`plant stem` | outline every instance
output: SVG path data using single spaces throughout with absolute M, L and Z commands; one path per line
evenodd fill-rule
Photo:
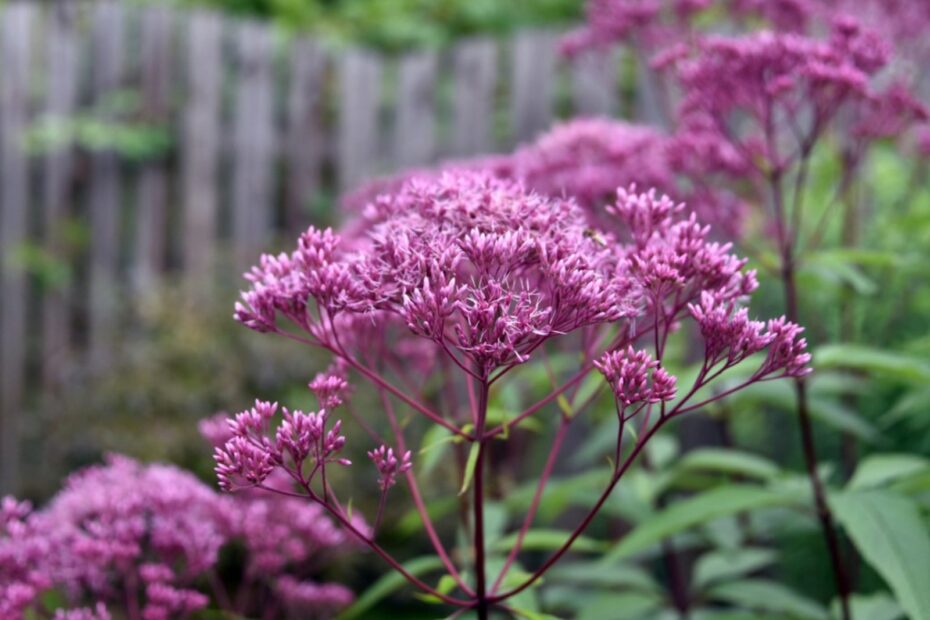
M 485 543 L 483 505 L 484 501 L 484 463 L 486 443 L 484 433 L 488 402 L 489 384 L 484 378 L 479 385 L 477 409 L 477 425 L 475 435 L 478 446 L 478 452 L 473 475 L 474 479 L 474 499 L 473 503 L 474 519 L 474 550 L 476 581 L 475 595 L 476 601 L 476 610 L 479 620 L 487 620 L 489 616 L 489 601 L 486 589 Z
M 813 493 L 816 511 L 827 547 L 841 609 L 842 620 L 852 620 L 849 605 L 849 584 L 840 550 L 839 540 L 831 511 L 827 502 L 825 490 L 817 472 L 817 457 L 812 424 L 810 417 L 806 382 L 804 377 L 795 378 L 796 404 L 798 415 L 804 458 Z M 785 292 L 787 319 L 793 322 L 798 322 L 797 290 L 793 259 L 787 252 L 783 257 L 783 281 Z

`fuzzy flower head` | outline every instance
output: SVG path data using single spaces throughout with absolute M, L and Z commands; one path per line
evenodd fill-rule
M 675 395 L 676 378 L 665 371 L 646 351 L 636 350 L 630 346 L 624 349 L 609 352 L 595 362 L 595 367 L 604 375 L 617 399 L 624 407 L 639 403 L 653 403 L 672 400 Z
M 697 322 L 705 343 L 705 358 L 708 368 L 715 367 L 730 368 L 742 362 L 752 355 L 767 350 L 766 358 L 756 373 L 756 377 L 774 378 L 780 376 L 800 377 L 810 373 L 811 355 L 806 351 L 807 342 L 801 335 L 803 328 L 788 321 L 783 317 L 766 322 L 750 320 L 746 309 L 728 301 L 724 302 L 709 293 L 704 293 L 699 303 L 689 305 L 690 313 Z
M 446 173 L 437 180 L 412 179 L 398 193 L 382 196 L 367 209 L 369 226 L 365 244 L 350 252 L 312 252 L 322 260 L 307 260 L 301 256 L 321 243 L 322 234 L 311 228 L 295 253 L 287 261 L 292 271 L 282 275 L 277 269 L 284 261 L 263 261 L 275 267 L 268 275 L 260 265 L 252 276 L 254 287 L 243 295 L 247 305 L 237 308 L 237 318 L 250 327 L 264 331 L 273 330 L 277 316 L 282 315 L 311 332 L 325 346 L 336 349 L 343 341 L 333 317 L 381 312 L 399 317 L 413 334 L 433 341 L 478 375 L 502 366 L 524 362 L 543 340 L 590 325 L 614 321 L 634 314 L 629 282 L 615 276 L 617 253 L 591 237 L 583 211 L 570 201 L 546 197 L 527 191 L 519 184 L 495 179 L 483 173 Z M 310 325 L 309 299 L 327 319 Z
M 562 44 L 563 52 L 572 55 L 589 48 L 599 48 L 622 42 L 631 42 L 653 50 L 679 38 L 689 28 L 692 17 L 712 4 L 712 0 L 589 0 L 586 4 L 586 23 L 584 27 L 568 35 Z
M 21 617 L 30 606 L 37 601 L 42 592 L 51 586 L 56 567 L 49 556 L 59 541 L 51 531 L 47 534 L 32 512 L 32 506 L 27 502 L 20 502 L 12 497 L 3 497 L 0 501 L 0 617 L 7 618 Z
M 342 360 L 338 360 L 325 372 L 317 374 L 313 381 L 307 386 L 316 397 L 322 409 L 331 411 L 343 403 L 349 388 L 346 365 Z
M 399 459 L 395 454 L 392 448 L 382 445 L 378 448 L 368 452 L 368 455 L 375 465 L 379 473 L 379 485 L 382 491 L 386 491 L 396 484 L 397 475 L 405 473 L 412 468 L 411 453 L 408 449 Z
M 742 166 L 751 171 L 761 165 L 778 171 L 791 164 L 799 149 L 808 148 L 826 129 L 840 110 L 852 106 L 873 106 L 877 96 L 871 78 L 888 63 L 890 48 L 882 39 L 849 19 L 835 19 L 830 38 L 820 40 L 793 33 L 776 33 L 765 31 L 737 37 L 708 36 L 698 40 L 693 55 L 683 57 L 675 63 L 684 95 L 679 112 L 679 131 L 685 144 L 714 146 L 714 158 L 731 169 L 738 168 L 732 161 L 735 152 Z M 901 109 L 902 97 L 892 94 L 885 108 Z
M 46 524 L 56 524 L 45 531 L 59 537 L 56 553 L 62 556 L 67 569 L 59 569 L 56 579 L 71 589 L 108 600 L 123 600 L 112 591 L 113 583 L 137 582 L 146 592 L 143 614 L 146 618 L 176 617 L 180 613 L 190 613 L 205 606 L 208 599 L 188 586 L 190 582 L 216 565 L 219 548 L 225 543 L 226 504 L 224 500 L 190 474 L 168 465 L 143 465 L 127 457 L 109 456 L 105 465 L 91 467 L 72 475 L 41 516 Z
M 311 462 L 320 467 L 328 463 L 349 465 L 350 461 L 337 455 L 345 444 L 345 437 L 341 435 L 341 421 L 336 421 L 331 428 L 327 428 L 328 416 L 325 408 L 315 412 L 307 412 L 282 408 L 282 419 L 272 433 L 272 421 L 278 410 L 277 402 L 256 401 L 255 406 L 238 414 L 227 421 L 231 436 L 223 446 L 215 448 L 216 471 L 220 485 L 224 490 L 231 491 L 238 488 L 262 485 L 279 468 L 288 468 L 300 472 L 305 462 Z
M 617 187 L 625 187 L 635 183 L 642 187 L 667 187 L 673 181 L 663 153 L 664 136 L 652 128 L 604 118 L 582 118 L 560 124 L 513 155 L 512 175 L 534 190 L 553 197 L 569 196 L 574 198 L 581 206 L 590 211 L 600 207 L 611 199 Z

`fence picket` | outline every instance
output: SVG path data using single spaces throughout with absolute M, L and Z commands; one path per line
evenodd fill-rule
M 287 183 L 285 223 L 290 231 L 301 229 L 305 223 L 307 206 L 320 186 L 320 171 L 324 149 L 324 136 L 321 111 L 325 58 L 322 50 L 314 41 L 302 39 L 295 42 L 291 58 L 291 77 L 288 104 L 288 128 L 286 137 L 287 147 Z
M 435 104 L 436 92 L 435 83 L 439 56 L 432 52 L 424 52 L 406 56 L 400 60 L 398 75 L 398 91 L 394 130 L 392 168 L 402 168 L 426 164 L 434 160 L 436 147 L 436 108 Z
M 491 39 L 474 39 L 460 44 L 453 53 L 453 72 L 454 88 L 452 154 L 459 157 L 494 151 L 494 132 L 495 91 L 497 79 L 497 47 Z
M 75 28 L 74 4 L 59 4 L 49 16 L 46 53 L 47 89 L 44 113 L 49 120 L 63 121 L 73 113 L 77 105 L 79 68 L 78 63 L 79 38 Z M 41 365 L 44 389 L 51 391 L 59 385 L 71 359 L 70 309 L 72 300 L 71 281 L 51 283 L 42 290 L 42 342 Z M 64 227 L 72 214 L 68 206 L 74 156 L 72 145 L 66 144 L 44 155 L 42 166 L 42 190 L 44 250 L 58 261 L 65 261 Z
M 165 269 L 167 256 L 167 210 L 169 205 L 167 169 L 163 157 L 159 157 L 145 163 L 140 173 L 136 209 L 136 227 L 134 267 L 133 279 L 137 291 L 144 292 L 151 289 L 157 278 Z M 166 6 L 147 7 L 143 12 L 141 20 L 141 105 L 142 121 L 153 126 L 165 126 L 169 122 L 173 77 L 174 15 Z
M 359 50 L 348 50 L 343 57 L 340 68 L 339 84 L 338 163 L 339 186 L 344 189 L 350 188 L 377 171 L 380 143 L 379 117 L 381 98 L 382 67 L 380 59 L 373 54 Z
M 91 366 L 96 369 L 106 367 L 111 356 L 118 310 L 117 301 L 120 213 L 122 185 L 119 154 L 111 150 L 101 150 L 94 153 L 91 158 L 88 198 L 88 208 L 90 223 L 90 252 L 88 321 L 89 355 Z M 123 86 L 125 64 L 124 13 L 121 5 L 114 3 L 99 3 L 94 6 L 92 64 L 92 99 L 98 118 L 105 122 L 114 120 L 115 116 L 111 108 L 113 98 Z
M 275 145 L 273 94 L 273 49 L 271 31 L 255 22 L 243 22 L 237 26 L 235 43 L 237 78 L 233 131 L 232 236 L 238 268 L 254 261 L 270 235 L 273 223 L 273 180 Z
M 21 265 L 17 264 L 16 251 L 28 240 L 29 186 L 29 159 L 22 142 L 29 118 L 29 86 L 31 58 L 31 31 L 35 6 L 24 3 L 11 3 L 0 14 L 0 52 L 5 66 L 0 75 L 0 165 L 4 173 L 0 194 L 0 297 L 3 301 L 0 310 L 0 494 L 15 491 L 18 481 L 20 421 L 26 376 L 27 282 Z
M 636 68 L 635 108 L 637 121 L 665 128 L 669 126 L 669 119 L 667 118 L 661 91 L 662 86 L 654 70 L 649 67 L 648 59 L 637 54 L 635 62 Z
M 553 118 L 553 102 L 555 81 L 557 37 L 554 33 L 546 31 L 528 31 L 516 34 L 513 42 L 511 68 L 511 98 L 510 102 L 511 120 L 511 142 L 517 144 L 530 140 L 541 131 L 549 127 Z
M 591 116 L 608 116 L 616 113 L 618 108 L 618 90 L 617 73 L 620 62 L 620 48 L 613 48 L 609 50 L 592 50 L 581 53 L 572 59 L 571 69 L 574 113 L 578 115 Z
M 181 152 L 181 191 L 183 243 L 182 262 L 186 277 L 200 289 L 208 281 L 215 257 L 219 203 L 218 183 L 219 179 L 222 64 L 221 46 L 222 22 L 217 15 L 208 13 L 194 13 L 187 21 L 186 102 L 183 117 Z

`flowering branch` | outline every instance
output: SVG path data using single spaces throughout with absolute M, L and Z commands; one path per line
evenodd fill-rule
M 392 448 L 382 443 L 367 453 L 378 472 L 379 497 L 373 531 L 382 524 L 390 490 L 403 474 L 433 548 L 463 596 L 445 595 L 399 568 L 410 583 L 449 604 L 475 611 L 482 620 L 510 597 L 535 583 L 568 549 L 595 516 L 650 437 L 675 416 L 703 406 L 757 381 L 806 374 L 809 360 L 800 328 L 782 318 L 765 323 L 750 320 L 743 304 L 757 286 L 754 272 L 744 272 L 745 261 L 730 254 L 730 245 L 709 241 L 709 229 L 666 196 L 621 189 L 607 212 L 611 227 L 592 232 L 590 215 L 570 201 L 545 197 L 483 174 L 460 172 L 434 178 L 415 179 L 374 201 L 364 214 L 364 237 L 352 240 L 353 252 L 339 250 L 344 241 L 330 231 L 308 230 L 291 256 L 266 257 L 249 275 L 253 285 L 236 309 L 236 318 L 256 330 L 282 334 L 331 351 L 344 371 L 352 368 L 376 388 L 395 441 Z M 339 454 L 345 442 L 339 421 L 326 425 L 346 386 L 343 375 L 317 378 L 311 385 L 322 405 L 318 412 L 283 411 L 284 420 L 272 434 L 270 421 L 278 406 L 261 402 L 229 422 L 233 437 L 215 454 L 222 486 L 263 485 L 275 469 L 285 470 L 310 500 L 320 505 L 396 569 L 401 565 L 351 522 L 326 480 L 326 466 L 350 464 Z M 561 547 L 524 584 L 504 593 L 500 589 L 523 547 L 553 472 L 571 420 L 595 400 L 599 390 L 576 404 L 581 383 L 596 367 L 615 396 L 618 426 L 613 473 L 599 499 Z M 560 423 L 527 512 L 501 570 L 490 582 L 487 572 L 485 505 L 491 456 L 488 444 L 568 393 Z M 469 447 L 461 496 L 471 485 L 470 517 L 474 584 L 464 582 L 427 512 L 391 396 L 453 434 L 452 439 Z M 439 396 L 455 399 L 457 380 L 466 393 L 473 427 L 458 427 L 387 381 L 375 368 L 378 361 L 370 352 L 402 349 L 416 353 L 412 363 L 444 380 Z M 508 378 L 511 370 L 536 358 L 544 360 L 552 391 L 506 422 L 489 428 L 490 386 Z M 674 404 L 677 380 L 662 365 L 668 335 L 688 320 L 697 327 L 705 344 L 703 368 L 685 396 Z M 547 343 L 580 331 L 581 368 L 560 385 L 547 360 Z M 728 370 L 765 350 L 764 360 L 747 381 L 696 405 L 689 399 Z M 622 459 L 626 424 L 639 423 L 638 440 Z M 283 317 L 308 337 L 283 331 L 276 324 Z M 455 418 L 456 403 L 438 408 Z M 640 342 L 652 342 L 653 352 L 637 348 Z M 311 299 L 319 311 L 306 311 Z

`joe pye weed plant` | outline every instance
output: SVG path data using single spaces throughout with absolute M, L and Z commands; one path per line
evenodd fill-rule
M 228 422 L 234 436 L 215 452 L 221 486 L 229 490 L 257 487 L 276 493 L 298 494 L 319 505 L 418 589 L 453 609 L 453 617 L 470 610 L 487 619 L 496 608 L 522 614 L 520 594 L 538 583 L 587 528 L 652 437 L 668 422 L 756 382 L 807 375 L 809 358 L 800 327 L 782 318 L 764 322 L 751 320 L 745 306 L 758 282 L 726 245 L 709 240 L 709 229 L 668 197 L 621 188 L 607 213 L 618 224 L 610 230 L 596 230 L 573 200 L 540 196 L 513 182 L 494 179 L 479 172 L 461 172 L 414 180 L 370 203 L 350 237 L 310 228 L 291 254 L 265 255 L 247 276 L 252 285 L 236 308 L 236 318 L 249 327 L 329 351 L 334 359 L 332 371 L 311 383 L 321 408 L 307 413 L 260 401 Z M 596 398 L 579 388 L 590 374 L 599 371 L 615 399 L 616 439 L 609 452 L 610 473 L 563 541 L 544 561 L 516 570 L 524 544 L 569 430 Z M 507 556 L 491 564 L 486 543 L 485 505 L 501 474 L 492 446 L 519 438 L 530 420 L 555 427 L 548 458 L 536 478 L 536 491 Z M 412 448 L 436 425 L 468 454 L 460 473 L 469 544 L 457 551 L 441 538 L 427 507 Z M 401 499 L 393 486 L 403 483 L 420 514 L 424 532 L 447 575 L 435 587 L 413 574 L 378 541 L 384 505 Z M 340 454 L 347 441 L 368 441 L 382 497 L 371 533 L 354 527 L 349 490 L 333 484 L 332 469 L 352 465 Z M 555 351 L 569 349 L 578 361 L 574 375 L 553 383 L 551 392 L 522 409 L 492 419 L 489 413 L 498 392 L 528 364 L 544 364 Z M 371 384 L 381 397 L 381 410 L 361 415 L 363 432 L 348 437 L 337 412 L 352 374 Z M 683 385 L 663 366 L 668 339 L 678 330 L 691 330 L 702 344 L 700 371 Z M 708 389 L 725 372 L 741 364 L 752 368 L 738 384 L 715 394 Z M 293 481 L 293 492 L 266 484 L 269 476 L 282 469 Z M 379 435 L 378 418 L 387 418 L 387 437 Z

